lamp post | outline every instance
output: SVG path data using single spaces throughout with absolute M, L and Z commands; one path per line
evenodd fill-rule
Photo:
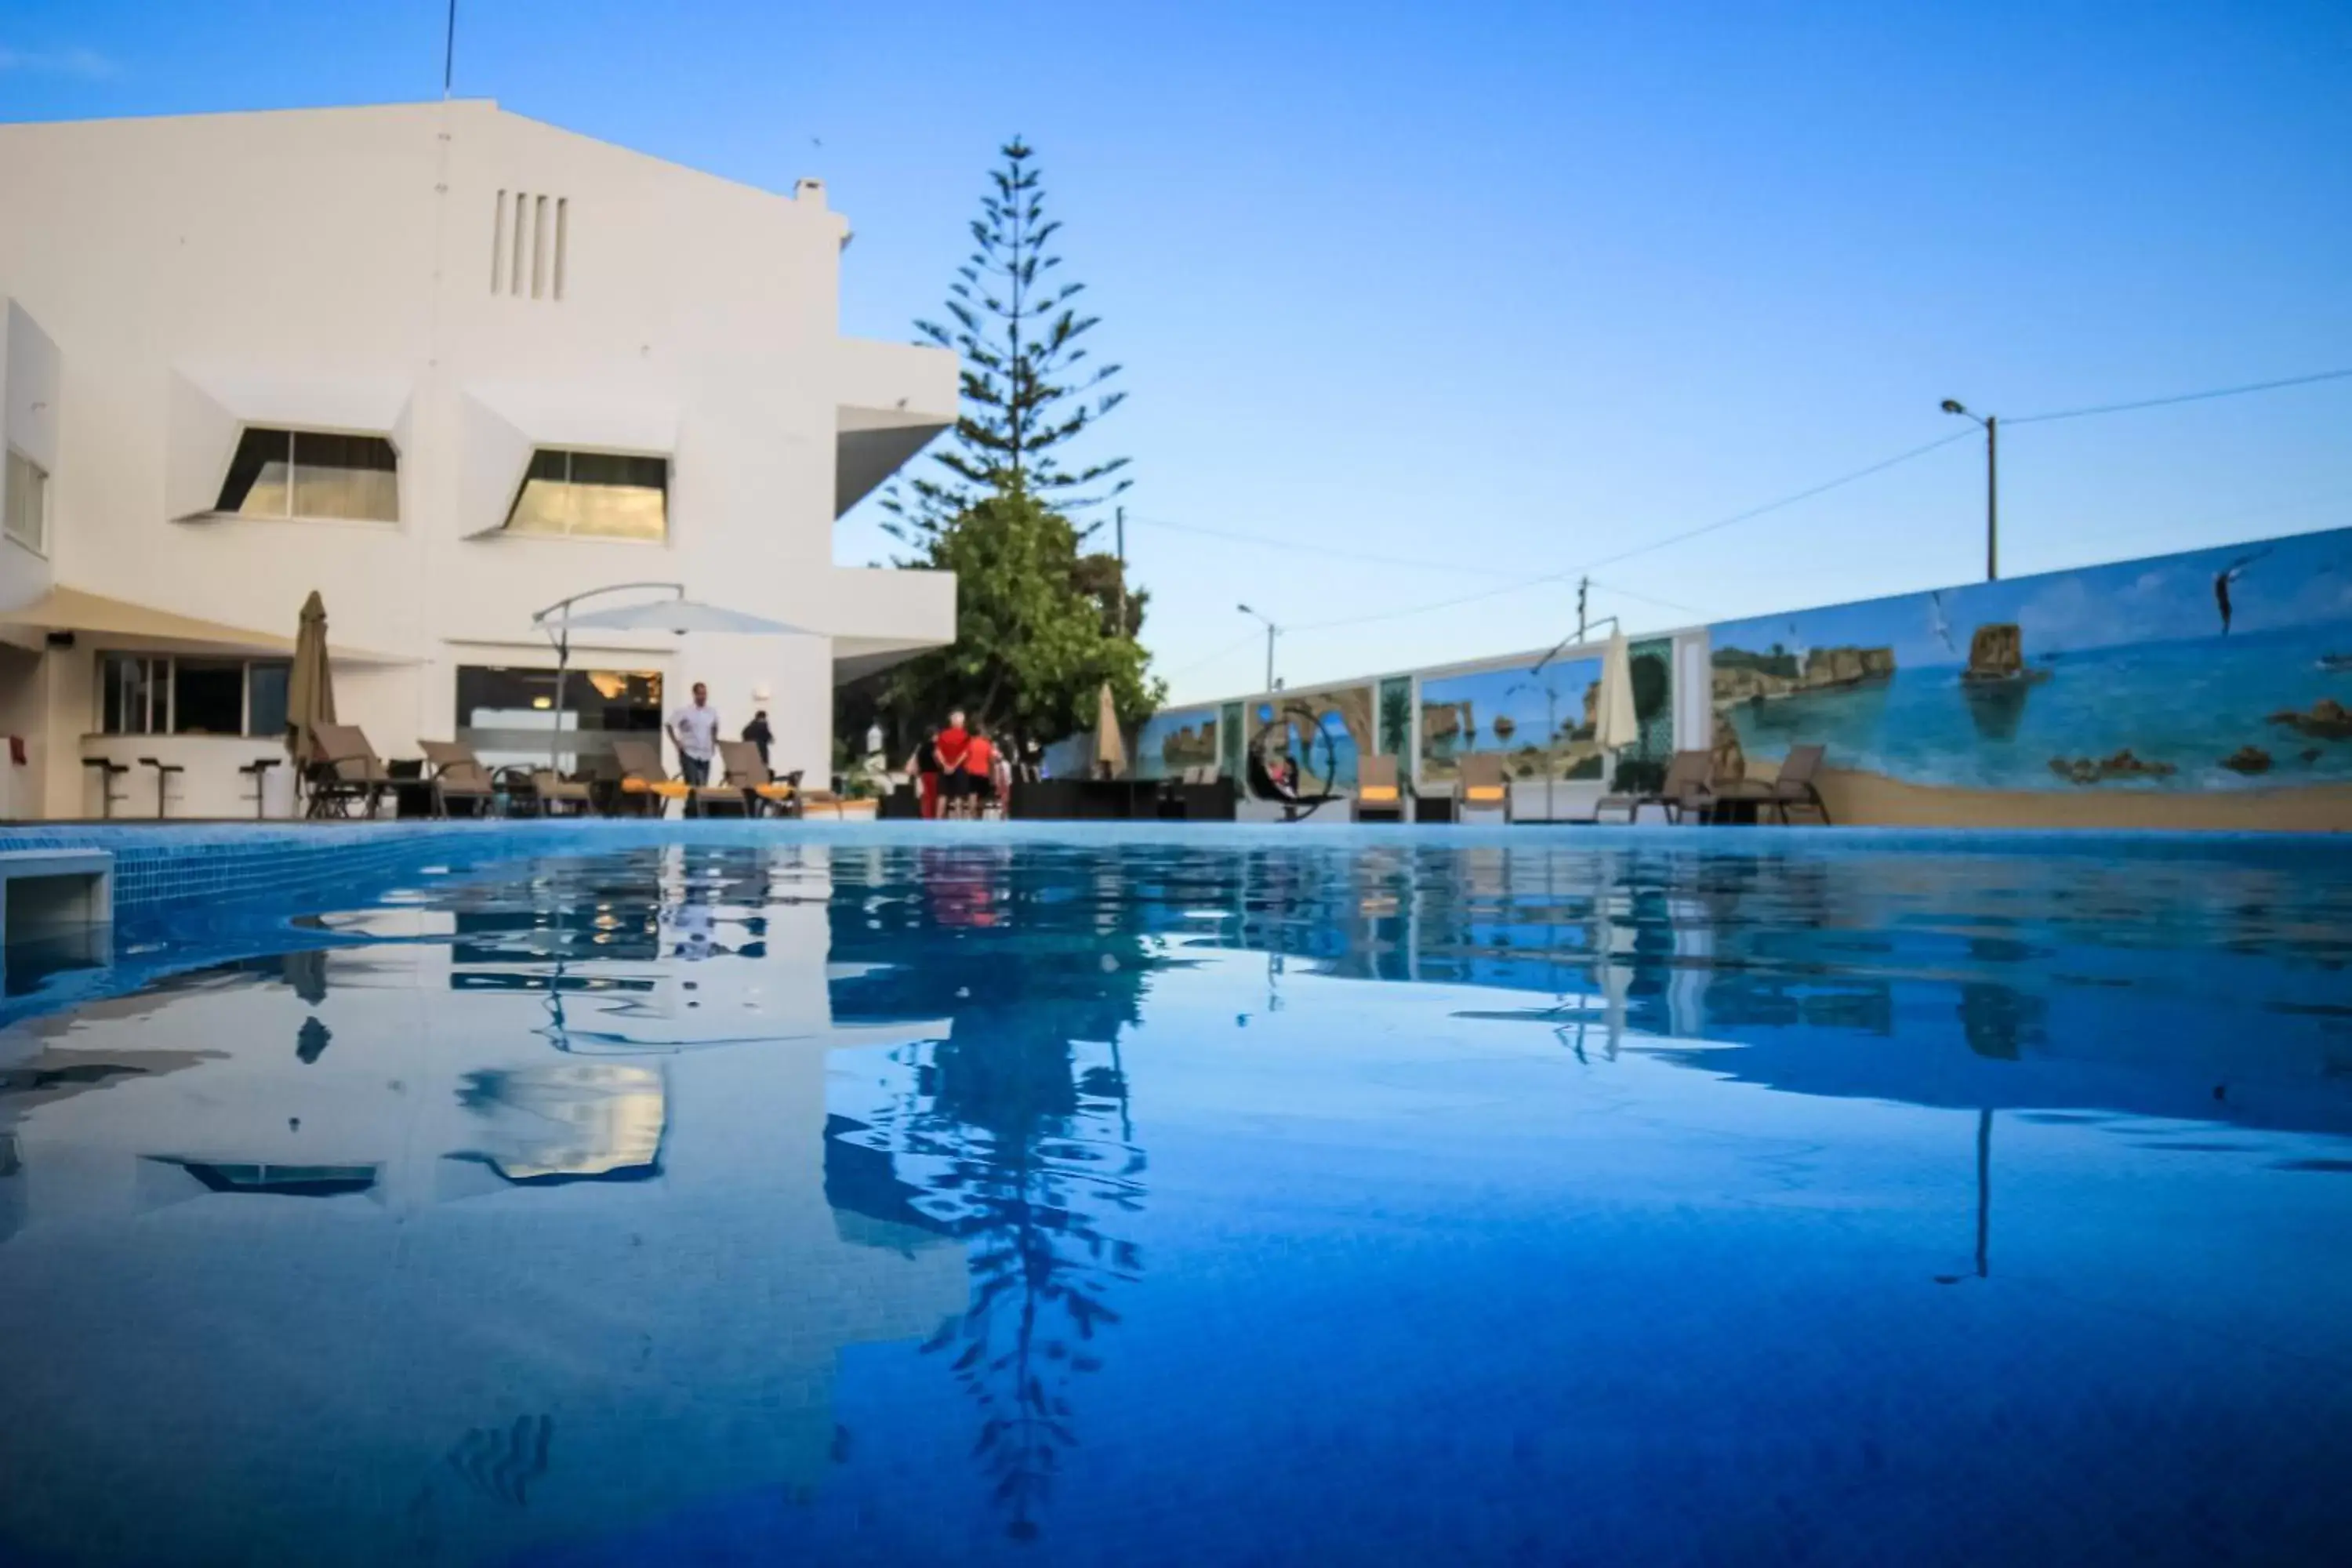
M 564 711 L 564 689 L 569 656 L 569 612 L 580 601 L 613 593 L 629 591 L 665 590 L 671 598 L 683 599 L 686 585 L 673 582 L 639 582 L 611 584 L 577 593 L 534 614 L 532 622 L 555 643 L 560 658 L 556 668 L 550 758 L 550 769 L 560 773 Z
M 1275 673 L 1276 641 L 1280 628 L 1273 620 L 1245 604 L 1236 605 L 1239 612 L 1261 621 L 1266 626 L 1266 670 L 1265 689 L 1270 692 L 1276 689 Z
M 1986 557 L 1988 581 L 1998 581 L 1997 439 L 1998 416 L 1978 416 L 1956 399 L 1945 399 L 1941 405 L 1943 413 L 1969 417 L 1981 426 L 1987 434 Z

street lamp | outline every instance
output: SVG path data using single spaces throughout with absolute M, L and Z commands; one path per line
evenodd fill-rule
M 1265 689 L 1270 692 L 1276 689 L 1275 683 L 1275 665 L 1276 641 L 1280 629 L 1273 620 L 1245 604 L 1236 605 L 1239 612 L 1251 616 L 1264 623 L 1266 628 L 1266 670 Z
M 1942 411 L 1948 415 L 1961 416 L 1974 420 L 1985 429 L 1987 438 L 1987 581 L 1998 581 L 1997 476 L 1997 416 L 1979 416 L 1957 400 L 1948 398 L 1941 403 Z

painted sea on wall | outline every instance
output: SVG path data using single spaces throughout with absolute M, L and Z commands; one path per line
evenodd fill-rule
M 2206 790 L 2352 780 L 2352 531 L 2335 531 L 1717 625 L 1710 629 L 1718 775 L 1736 776 L 1749 757 L 1775 763 L 1791 744 L 1825 744 L 1828 764 L 1927 785 L 2004 790 Z
M 1219 761 L 1219 713 L 1215 706 L 1166 710 L 1154 714 L 1140 726 L 1133 750 L 1133 776 L 1143 779 L 1181 777 L 1187 769 L 1216 765 Z
M 1427 784 L 1456 779 L 1462 756 L 1475 753 L 1500 753 L 1509 777 L 1600 777 L 1602 756 L 1591 741 L 1599 659 L 1559 660 L 1534 675 L 1527 664 L 1423 679 L 1421 683 L 1421 781 Z

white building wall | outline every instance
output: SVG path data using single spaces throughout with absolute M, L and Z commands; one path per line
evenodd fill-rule
M 952 587 L 915 574 L 843 575 L 831 563 L 837 433 L 854 410 L 921 434 L 954 417 L 953 355 L 842 342 L 835 331 L 844 223 L 812 181 L 793 199 L 724 181 L 471 102 L 0 127 L 0 276 L 62 349 L 62 399 L 71 414 L 54 486 L 72 526 L 53 531 L 55 581 L 98 594 L 290 637 L 303 595 L 321 592 L 336 647 L 387 657 L 338 668 L 338 705 L 389 756 L 453 732 L 458 663 L 552 664 L 530 613 L 579 591 L 633 578 L 684 582 L 689 595 L 811 629 L 811 638 L 614 638 L 636 668 L 664 669 L 671 702 L 706 679 L 730 730 L 750 717 L 753 688 L 770 688 L 780 768 L 827 768 L 834 643 L 915 648 L 952 639 Z M 184 518 L 215 492 L 245 424 L 382 432 L 400 448 L 399 523 Z M 673 460 L 667 542 L 494 537 L 535 445 L 667 450 Z M 499 192 L 541 193 L 566 205 L 562 300 L 555 299 L 552 260 L 516 296 L 509 264 L 492 280 Z M 185 786 L 190 814 L 233 813 L 249 742 Z

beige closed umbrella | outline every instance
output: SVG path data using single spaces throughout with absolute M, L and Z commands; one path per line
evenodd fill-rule
M 1109 776 L 1119 776 L 1127 771 L 1128 760 L 1110 683 L 1107 681 L 1100 687 L 1096 740 L 1096 759 L 1098 773 Z
M 1630 647 L 1622 631 L 1613 634 L 1604 652 L 1600 683 L 1601 692 L 1596 705 L 1594 743 L 1605 752 L 1612 752 L 1639 742 L 1640 733 L 1631 677 Z
M 337 721 L 327 640 L 327 618 L 321 596 L 315 589 L 309 595 L 300 612 L 299 627 L 289 680 L 287 719 L 287 744 L 299 779 L 305 766 L 317 756 L 317 727 Z

